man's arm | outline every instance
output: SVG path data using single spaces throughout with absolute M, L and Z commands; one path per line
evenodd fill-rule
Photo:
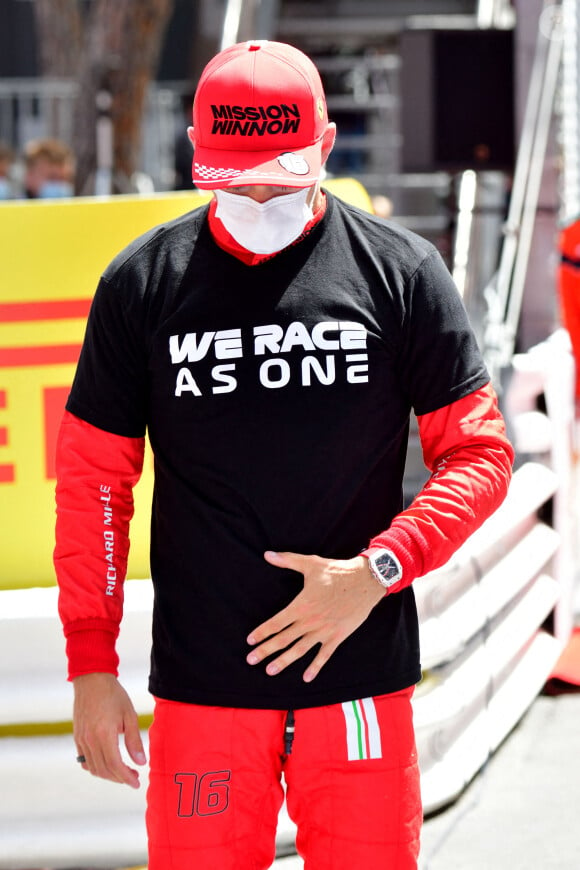
M 396 516 L 388 529 L 372 539 L 365 555 L 379 548 L 390 549 L 403 567 L 402 579 L 388 589 L 386 594 L 396 593 L 421 576 L 445 563 L 455 551 L 503 501 L 509 485 L 514 452 L 506 436 L 504 423 L 490 384 L 443 408 L 417 418 L 426 467 L 433 471 L 430 478 L 409 507 Z M 284 651 L 265 668 L 272 677 L 320 643 L 320 649 L 304 675 L 305 682 L 313 680 L 341 642 L 358 628 L 385 594 L 385 590 L 372 575 L 364 555 L 348 560 L 333 560 L 293 553 L 266 553 L 265 558 L 272 564 L 301 572 L 304 576 L 304 588 L 288 606 L 249 634 L 248 643 L 255 647 L 246 658 L 254 666 L 267 657 Z
M 115 649 L 123 608 L 123 590 L 129 547 L 129 526 L 133 513 L 133 488 L 141 473 L 145 439 L 122 437 L 99 429 L 65 411 L 57 446 L 57 513 L 54 561 L 59 587 L 59 611 L 65 635 L 69 672 L 75 691 L 73 726 L 78 753 L 86 758 L 83 767 L 98 776 L 138 787 L 138 773 L 123 763 L 117 739 L 122 732 L 129 755 L 138 765 L 145 762 L 136 713 L 129 698 L 117 680 L 118 657 Z
M 394 518 L 389 528 L 372 539 L 365 553 L 381 548 L 392 549 L 403 567 L 403 579 L 389 590 L 395 592 L 445 563 L 465 541 L 499 506 L 505 497 L 511 479 L 514 451 L 506 435 L 504 422 L 497 405 L 497 398 L 491 384 L 487 385 L 455 402 L 436 411 L 417 418 L 424 462 L 431 475 L 409 507 Z

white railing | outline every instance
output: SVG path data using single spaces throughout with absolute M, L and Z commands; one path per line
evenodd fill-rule
M 562 171 L 560 189 L 560 195 L 562 203 L 561 215 L 563 222 L 577 220 L 580 213 L 580 9 L 577 0 L 562 0 L 562 31 L 563 47 L 562 58 L 561 107 L 560 112 L 562 119 L 560 135 L 562 154 Z

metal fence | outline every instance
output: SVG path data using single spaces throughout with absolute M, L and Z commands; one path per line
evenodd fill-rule
M 49 136 L 58 138 L 70 145 L 73 139 L 74 107 L 78 92 L 78 83 L 70 80 L 30 79 L 15 79 L 0 80 L 0 140 L 10 145 L 18 156 L 28 140 Z M 181 83 L 175 83 L 160 85 L 156 83 L 149 88 L 143 122 L 142 150 L 138 168 L 139 172 L 147 177 L 155 190 L 168 190 L 174 187 L 174 163 L 175 141 L 181 127 L 185 127 L 186 122 L 181 112 L 181 96 L 187 86 Z

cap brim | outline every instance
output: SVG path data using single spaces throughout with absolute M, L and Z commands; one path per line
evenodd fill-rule
M 322 160 L 321 149 L 321 140 L 314 144 L 298 150 L 282 152 L 277 151 L 234 151 L 208 148 L 195 145 L 192 170 L 192 178 L 194 185 L 201 189 L 216 189 L 244 185 L 259 185 L 287 186 L 300 188 L 309 187 L 315 184 L 320 176 Z

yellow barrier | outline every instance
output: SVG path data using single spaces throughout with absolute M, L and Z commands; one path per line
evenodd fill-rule
M 210 194 L 180 192 L 143 197 L 83 198 L 64 201 L 22 201 L 0 204 L 0 237 L 2 241 L 0 304 L 0 589 L 54 584 L 52 561 L 54 518 L 54 447 L 58 428 L 80 350 L 89 305 L 104 267 L 128 242 L 151 227 L 171 219 L 208 201 Z M 135 491 L 136 511 L 131 534 L 132 543 L 128 572 L 129 578 L 149 577 L 148 542 L 152 476 L 151 458 L 147 456 L 143 476 Z M 364 188 L 353 179 L 336 179 L 324 185 L 342 198 L 371 212 L 370 200 Z

